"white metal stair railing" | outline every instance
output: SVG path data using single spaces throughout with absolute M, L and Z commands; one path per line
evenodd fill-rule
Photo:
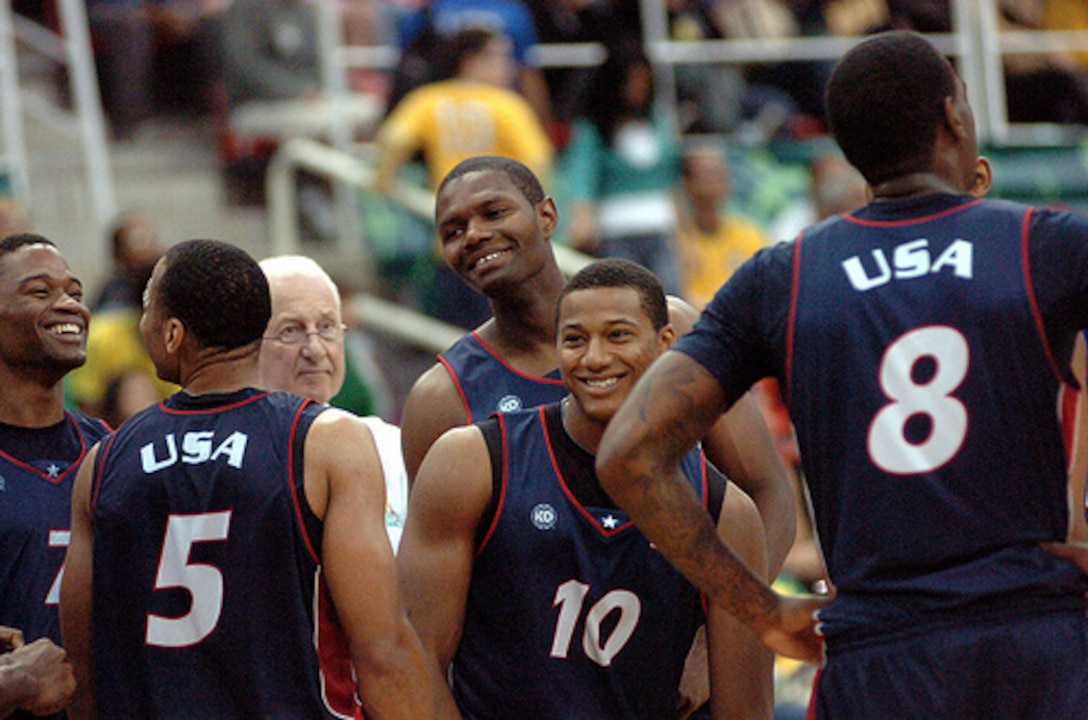
M 20 202 L 28 202 L 31 192 L 22 119 L 23 111 L 61 134 L 78 138 L 82 154 L 87 190 L 90 194 L 96 228 L 104 229 L 116 213 L 113 178 L 108 155 L 108 144 L 91 47 L 86 9 L 83 0 L 58 0 L 61 35 L 12 11 L 10 2 L 0 1 L 0 119 L 3 123 L 4 155 L 13 178 L 13 191 Z M 69 111 L 35 93 L 25 92 L 20 83 L 15 50 L 16 39 L 53 61 L 64 64 L 68 71 L 73 110 Z

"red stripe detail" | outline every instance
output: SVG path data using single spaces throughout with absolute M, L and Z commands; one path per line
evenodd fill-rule
M 41 470 L 20 460 L 0 449 L 0 457 L 28 472 L 36 475 L 53 485 L 58 485 L 69 474 L 78 469 L 88 449 L 84 437 L 74 416 L 65 410 L 65 418 L 75 430 L 80 446 L 80 450 L 76 458 L 63 473 L 59 473 L 56 477 L 50 477 L 47 472 Z
M 484 341 L 476 331 L 472 331 L 470 334 L 493 358 L 511 372 L 525 379 L 559 386 L 563 384 L 562 380 L 531 375 L 520 371 L 509 364 L 493 349 Z
M 502 441 L 502 473 L 498 499 L 492 519 L 487 531 L 476 550 L 475 556 L 478 557 L 484 550 L 495 531 L 504 506 L 508 480 L 508 464 L 507 459 L 508 455 L 507 436 L 505 421 L 503 414 L 499 413 L 495 415 L 498 419 Z
M 456 373 L 446 359 L 440 353 L 437 357 L 438 361 L 445 367 L 453 382 L 456 390 L 460 397 L 466 414 L 466 424 L 471 424 L 473 421 L 472 413 L 463 388 Z
M 360 719 L 364 717 L 357 693 L 355 669 L 351 657 L 349 640 L 338 619 L 338 615 L 320 567 L 315 575 L 315 618 L 316 652 L 318 657 L 322 699 L 328 711 L 337 717 L 347 719 Z
M 288 437 L 287 458 L 287 473 L 288 487 L 294 507 L 296 519 L 298 523 L 300 534 L 311 557 L 316 564 L 321 565 L 321 560 L 310 540 L 304 520 L 301 505 L 296 486 L 294 472 L 294 448 L 296 431 L 304 409 L 313 404 L 313 400 L 307 398 L 298 408 L 293 419 Z
M 1043 319 L 1038 304 L 1031 277 L 1029 245 L 1029 227 L 1034 208 L 1029 207 L 1025 213 L 1022 223 L 1021 252 L 1025 288 L 1032 316 L 1036 325 L 1044 351 L 1053 374 L 1059 383 L 1065 384 L 1065 380 L 1055 357 L 1045 330 Z
M 233 403 L 205 409 L 181 409 L 168 407 L 164 402 L 159 404 L 159 408 L 165 413 L 177 415 L 197 415 L 217 413 L 233 409 L 262 399 L 268 395 L 268 392 L 261 392 L 251 397 L 242 399 Z
M 103 469 L 106 457 L 117 434 L 110 434 L 99 444 L 99 449 L 96 455 L 92 477 L 92 484 L 89 502 L 89 512 L 93 516 L 94 512 L 100 492 Z
M 1062 385 L 1059 389 L 1059 413 L 1062 436 L 1066 454 L 1067 470 L 1071 461 L 1075 443 L 1079 433 L 1077 432 L 1078 408 L 1082 396 L 1081 392 L 1068 385 Z
M 793 257 L 790 305 L 787 326 L 785 362 L 785 384 L 780 390 L 785 404 L 789 406 L 789 396 L 791 388 L 792 365 L 795 326 L 798 300 L 800 276 L 800 254 L 803 235 L 803 231 L 795 241 Z
M 932 221 L 969 208 L 981 202 L 981 197 L 973 200 L 939 212 L 923 216 L 902 220 L 886 221 L 862 219 L 850 214 L 844 215 L 844 219 L 855 224 L 870 227 L 897 227 L 913 225 Z

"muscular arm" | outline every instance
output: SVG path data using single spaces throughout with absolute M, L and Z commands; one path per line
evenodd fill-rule
M 606 430 L 597 454 L 597 471 L 603 487 L 616 502 L 628 512 L 649 539 L 656 543 L 662 552 L 700 591 L 759 634 L 764 643 L 781 654 L 817 663 L 822 658 L 822 641 L 814 633 L 812 611 L 826 604 L 828 599 L 779 597 L 717 536 L 717 531 L 679 470 L 680 459 L 709 429 L 726 408 L 723 392 L 715 378 L 692 358 L 676 351 L 668 351 L 645 373 Z
M 445 366 L 437 363 L 417 379 L 406 400 L 401 421 L 401 439 L 405 465 L 411 487 L 427 452 L 439 437 L 448 430 L 466 424 L 468 420 L 463 401 Z
M 475 551 L 476 529 L 491 498 L 491 463 L 482 434 L 476 427 L 461 427 L 448 432 L 437 441 L 423 462 L 410 498 L 410 507 L 397 559 L 403 594 L 410 618 L 424 645 L 440 717 L 460 717 L 447 683 L 446 674 L 460 641 Z
M 324 520 L 322 568 L 340 622 L 347 636 L 357 679 L 357 687 L 367 718 L 429 718 L 432 700 L 427 685 L 422 649 L 401 604 L 393 554 L 384 525 L 385 494 L 380 462 L 370 432 L 361 419 L 336 410 L 327 410 L 316 419 L 306 438 L 305 459 L 306 497 L 315 513 Z
M 702 439 L 704 451 L 711 462 L 747 493 L 756 504 L 763 524 L 768 550 L 769 578 L 773 579 L 780 570 L 796 536 L 796 510 L 792 482 L 756 401 L 746 393 L 716 422 Z M 690 331 L 698 319 L 698 311 L 684 300 L 670 295 L 668 302 L 670 320 L 678 337 Z
M 91 638 L 93 561 L 93 530 L 90 520 L 90 500 L 95 460 L 99 446 L 94 447 L 81 464 L 74 482 L 71 504 L 70 540 L 65 559 L 59 610 L 63 642 L 71 662 L 77 686 L 68 715 L 71 720 L 88 720 L 98 717 L 94 696 Z
M 790 478 L 755 400 L 747 392 L 717 421 L 702 440 L 704 450 L 709 460 L 750 496 L 754 502 L 762 522 L 767 548 L 768 578 L 773 579 L 780 570 L 796 536 L 796 511 L 793 488 Z
M 762 645 L 754 633 L 717 605 L 711 604 L 708 609 L 707 632 L 712 717 L 716 720 L 753 720 L 757 718 L 770 719 L 774 712 L 773 654 Z M 753 572 L 767 580 L 767 547 L 760 515 L 753 501 L 732 485 L 727 492 L 717 526 L 719 537 L 734 550 Z

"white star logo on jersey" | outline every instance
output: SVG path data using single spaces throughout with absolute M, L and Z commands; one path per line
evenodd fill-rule
M 609 530 L 614 529 L 618 526 L 619 522 L 617 518 L 610 514 L 602 519 L 601 523 L 604 528 Z
M 60 471 L 60 467 L 55 464 L 50 464 L 47 468 L 48 477 L 53 478 L 58 478 Z

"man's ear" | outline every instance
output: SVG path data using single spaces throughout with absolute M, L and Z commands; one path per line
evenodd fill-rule
M 175 318 L 168 318 L 165 323 L 164 332 L 164 341 L 166 350 L 170 354 L 176 354 L 185 338 L 185 327 L 179 319 Z
M 544 233 L 545 237 L 550 239 L 554 233 L 558 225 L 558 211 L 555 202 L 551 196 L 546 196 L 536 207 L 536 211 Z
M 676 331 L 671 323 L 664 326 L 659 332 L 659 343 L 662 352 L 671 348 L 676 340 Z
M 944 101 L 944 123 L 948 129 L 953 135 L 957 141 L 962 141 L 966 140 L 969 134 L 968 129 L 963 120 L 963 114 L 957 111 L 957 104 L 954 96 L 947 96 Z

